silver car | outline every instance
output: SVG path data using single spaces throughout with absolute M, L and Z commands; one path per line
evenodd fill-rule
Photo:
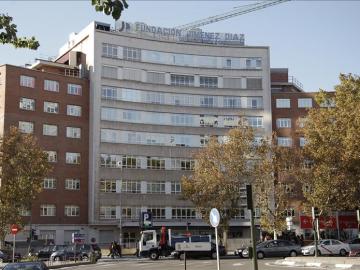
M 293 257 L 298 255 L 301 254 L 301 246 L 289 241 L 285 240 L 268 240 L 270 241 L 265 241 L 261 243 L 256 246 L 256 251 L 257 257 L 258 259 L 262 259 L 266 257 L 289 257 L 287 256 Z M 243 257 L 249 257 L 249 252 L 246 248 L 243 252 Z

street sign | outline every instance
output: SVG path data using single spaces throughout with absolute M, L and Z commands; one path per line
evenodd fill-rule
M 141 228 L 151 228 L 152 226 L 152 213 L 150 212 L 142 212 L 141 217 L 141 225 L 140 223 Z
M 212 208 L 210 212 L 210 222 L 212 226 L 216 228 L 219 224 L 220 220 L 220 216 L 219 212 L 216 208 Z
M 175 243 L 175 250 L 178 251 L 211 251 L 211 243 L 209 242 L 197 242 L 189 243 L 187 242 L 183 243 L 177 242 L 179 243 Z
M 85 242 L 85 234 L 76 233 L 72 233 L 72 243 L 77 244 L 84 244 Z
M 11 234 L 15 235 L 20 231 L 20 227 L 16 224 L 12 224 L 11 227 Z

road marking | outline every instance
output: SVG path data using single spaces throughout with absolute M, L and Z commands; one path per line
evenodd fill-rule
M 233 266 L 242 266 L 244 264 L 242 263 L 234 263 Z

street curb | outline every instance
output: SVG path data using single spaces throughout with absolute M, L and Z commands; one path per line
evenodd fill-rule
M 82 262 L 80 263 L 75 263 L 63 264 L 48 266 L 49 269 L 57 269 L 61 268 L 70 267 L 84 265 L 89 265 L 94 263 L 88 262 Z

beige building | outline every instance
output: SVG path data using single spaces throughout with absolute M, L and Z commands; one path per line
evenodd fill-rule
M 164 225 L 178 231 L 185 230 L 186 226 L 195 234 L 209 231 L 208 225 L 202 221 L 191 203 L 181 199 L 180 176 L 191 173 L 194 166 L 193 153 L 207 144 L 210 135 L 217 135 L 220 141 L 230 128 L 238 125 L 241 117 L 246 119 L 248 124 L 256 128 L 257 137 L 270 137 L 272 132 L 269 47 L 244 46 L 237 35 L 210 33 L 181 33 L 172 29 L 125 23 L 116 30 L 111 29 L 110 25 L 94 22 L 77 34 L 71 35 L 69 41 L 61 48 L 57 62 L 62 63 L 74 62 L 89 70 L 90 85 L 89 214 L 90 237 L 95 237 L 99 243 L 107 243 L 120 237 L 125 246 L 132 246 L 139 233 L 139 217 L 141 212 L 152 211 L 153 225 L 157 228 Z M 231 222 L 230 237 L 249 237 L 249 222 L 245 203 L 240 206 L 239 216 Z

